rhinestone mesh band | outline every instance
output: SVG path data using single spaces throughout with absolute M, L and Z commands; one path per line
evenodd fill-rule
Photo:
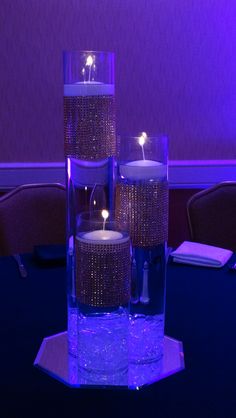
M 90 306 L 103 307 L 119 306 L 128 303 L 130 299 L 130 282 L 131 278 L 130 249 L 130 241 L 128 237 L 125 242 L 114 244 L 106 244 L 88 243 L 78 238 L 76 240 L 76 295 L 79 302 Z
M 64 96 L 64 146 L 65 156 L 78 158 L 84 160 L 100 160 L 116 154 L 115 118 L 115 100 L 114 96 Z
M 116 215 L 117 221 L 121 223 L 123 221 L 128 223 L 131 240 L 133 246 L 142 247 L 153 247 L 167 241 L 168 235 L 168 182 L 166 181 L 157 181 L 132 184 L 118 183 L 116 187 Z

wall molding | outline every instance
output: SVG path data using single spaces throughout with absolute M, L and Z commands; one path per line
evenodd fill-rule
M 37 162 L 31 163 L 30 162 L 24 163 L 0 163 L 0 189 L 2 191 L 16 187 L 22 184 L 43 183 L 52 183 L 56 182 L 65 184 L 65 169 L 64 162 L 60 162 L 38 163 Z
M 169 160 L 169 177 L 170 187 L 175 188 L 204 188 L 209 187 L 217 183 L 224 181 L 236 181 L 236 160 Z
M 236 181 L 236 160 L 169 160 L 169 180 L 171 188 L 204 188 L 209 187 L 221 181 Z M 32 163 L 17 163 L 0 163 L 0 190 L 4 191 L 15 187 L 22 184 L 33 183 L 56 182 L 65 183 L 64 162 Z

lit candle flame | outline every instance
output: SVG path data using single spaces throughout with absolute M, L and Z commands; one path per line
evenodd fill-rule
M 146 132 L 142 132 L 139 138 L 139 143 L 142 147 L 146 141 L 147 137 L 147 136 Z
M 146 132 L 142 132 L 139 138 L 138 139 L 139 144 L 141 147 L 142 148 L 143 160 L 145 160 L 144 147 L 144 145 L 147 139 L 147 135 Z
M 90 55 L 89 54 L 86 60 L 86 64 L 84 65 L 88 66 L 92 66 L 93 64 L 93 57 Z
M 86 59 L 85 67 L 86 66 L 90 67 L 89 68 L 88 81 L 89 83 L 91 80 L 91 69 L 94 62 L 94 57 L 93 59 L 92 55 L 88 55 Z
M 106 221 L 109 216 L 109 212 L 108 211 L 104 209 L 103 211 L 102 209 L 102 216 L 104 220 L 103 223 L 103 230 L 105 230 L 105 225 Z

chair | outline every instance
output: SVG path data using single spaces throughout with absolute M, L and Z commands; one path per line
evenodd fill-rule
M 236 251 L 236 182 L 232 181 L 226 181 L 197 193 L 190 198 L 187 203 L 187 214 L 191 240 L 193 241 L 216 246 Z
M 66 229 L 66 196 L 65 187 L 60 184 L 52 183 L 54 184 L 35 184 L 23 185 L 4 195 L 0 199 L 0 255 L 10 255 L 16 253 L 21 253 L 32 252 L 35 245 L 61 244 L 65 243 Z

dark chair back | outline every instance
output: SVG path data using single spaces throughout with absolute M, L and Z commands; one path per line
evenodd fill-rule
M 187 214 L 191 240 L 193 241 L 216 246 L 236 251 L 236 182 L 229 181 L 227 182 L 223 182 L 197 193 L 191 197 L 187 203 Z
M 66 193 L 64 185 L 52 183 L 54 184 L 37 184 L 23 185 L 4 195 L 0 199 L 0 255 L 10 255 L 16 253 L 21 253 L 32 252 L 35 245 L 60 244 L 65 243 L 66 229 Z

